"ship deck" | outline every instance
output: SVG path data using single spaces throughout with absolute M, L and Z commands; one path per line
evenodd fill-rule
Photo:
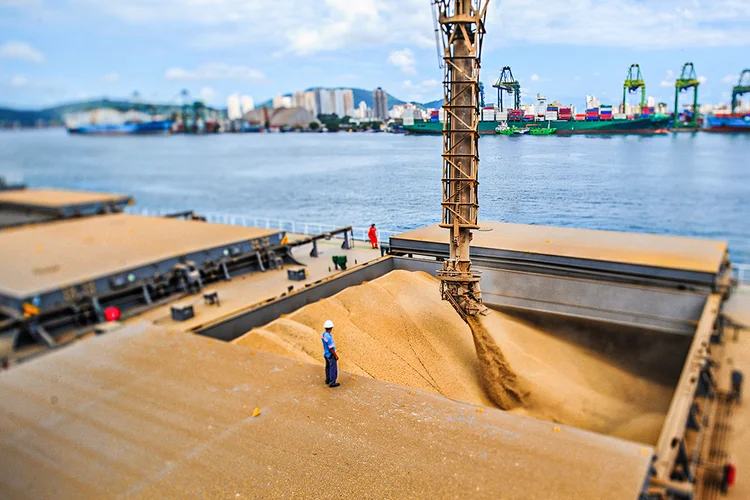
M 187 497 L 230 498 L 299 496 L 304 497 L 476 497 L 632 499 L 640 493 L 654 450 L 645 446 L 488 408 L 483 408 L 364 377 L 342 376 L 342 387 L 332 391 L 323 384 L 319 367 L 201 337 L 136 325 L 124 331 L 94 338 L 0 374 L 0 489 L 13 498 Z
M 38 208 L 57 208 L 96 204 L 125 204 L 132 198 L 126 195 L 109 193 L 43 188 L 38 189 L 29 189 L 0 191 L 0 206 L 10 206 L 29 209 Z
M 726 259 L 728 242 L 708 239 L 633 233 L 493 222 L 479 222 L 482 229 L 473 232 L 472 256 L 476 249 L 487 249 L 527 254 L 552 256 L 582 260 L 604 262 L 652 268 L 671 269 L 710 274 L 718 273 Z M 435 224 L 403 233 L 391 239 L 393 247 L 408 246 L 409 242 L 448 246 L 449 231 Z
M 277 230 L 233 226 L 158 217 L 148 217 L 123 214 L 115 214 L 49 223 L 39 226 L 5 230 L 0 235 L 0 273 L 3 277 L 0 293 L 13 297 L 27 297 L 58 288 L 89 281 L 101 277 L 184 255 L 258 238 L 265 238 L 281 232 Z

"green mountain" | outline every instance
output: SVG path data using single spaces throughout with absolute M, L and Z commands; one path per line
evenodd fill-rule
M 122 111 L 135 109 L 158 114 L 167 115 L 180 110 L 180 106 L 176 104 L 163 104 L 137 103 L 129 100 L 100 98 L 91 100 L 67 103 L 52 107 L 38 110 L 28 110 L 0 107 L 0 124 L 9 124 L 18 123 L 22 126 L 34 126 L 38 121 L 53 122 L 62 122 L 65 114 L 79 112 L 88 111 L 99 108 L 112 108 Z M 363 100 L 369 108 L 373 108 L 373 96 L 372 91 L 358 88 L 352 88 L 355 109 Z M 394 106 L 407 103 L 387 93 L 387 103 L 389 111 Z M 442 99 L 425 103 L 413 103 L 420 107 L 427 108 L 439 108 L 442 104 Z M 271 107 L 273 101 L 270 99 L 257 105 L 257 107 Z
M 62 122 L 65 114 L 88 111 L 99 108 L 112 108 L 123 112 L 135 109 L 151 113 L 167 115 L 180 110 L 180 106 L 173 104 L 165 104 L 137 103 L 126 100 L 95 99 L 86 101 L 68 103 L 39 110 L 21 110 L 9 108 L 0 108 L 0 123 L 11 123 L 18 122 L 23 126 L 33 126 L 38 120 Z

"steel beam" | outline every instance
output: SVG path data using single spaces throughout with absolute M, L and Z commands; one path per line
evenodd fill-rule
M 656 478 L 660 481 L 669 481 L 680 451 L 680 447 L 684 440 L 689 414 L 696 395 L 701 373 L 705 368 L 710 359 L 710 343 L 722 299 L 721 294 L 711 294 L 706 302 L 684 367 L 675 391 L 656 447 L 654 469 Z

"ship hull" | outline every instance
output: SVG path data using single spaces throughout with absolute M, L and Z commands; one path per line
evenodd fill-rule
M 543 128 L 556 128 L 556 135 L 585 134 L 655 134 L 657 130 L 666 128 L 669 120 L 668 118 L 640 118 L 631 120 L 583 121 L 567 121 L 557 120 L 526 122 L 519 121 L 515 122 L 509 120 L 508 125 L 525 126 Z M 436 135 L 442 133 L 443 124 L 439 122 L 416 122 L 412 125 L 403 127 L 407 134 L 428 135 Z M 495 134 L 495 128 L 501 123 L 496 121 L 479 121 L 479 133 L 483 135 L 490 134 Z
M 159 120 L 159 121 L 140 123 L 129 123 L 113 125 L 106 125 L 92 124 L 68 129 L 69 134 L 86 135 L 141 135 L 164 134 L 169 132 L 173 123 L 171 120 Z
M 709 116 L 706 118 L 707 126 L 706 131 L 724 133 L 750 133 L 750 115 L 745 116 Z

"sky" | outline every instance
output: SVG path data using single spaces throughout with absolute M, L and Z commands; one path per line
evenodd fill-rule
M 94 97 L 127 98 L 137 91 L 143 100 L 178 102 L 182 88 L 213 106 L 223 106 L 231 93 L 248 94 L 258 102 L 277 95 L 316 86 L 374 88 L 380 86 L 399 99 L 422 102 L 442 98 L 442 71 L 438 65 L 430 0 L 0 0 L 0 106 L 35 108 Z M 487 102 L 497 101 L 493 85 L 503 66 L 510 66 L 521 84 L 525 102 L 532 102 L 536 92 L 566 104 L 584 105 L 585 94 L 595 94 L 602 103 L 617 104 L 622 100 L 622 83 L 631 63 L 640 63 L 649 96 L 671 104 L 674 99 L 674 80 L 684 62 L 692 61 L 701 80 L 700 103 L 726 103 L 742 69 L 750 66 L 750 0 L 490 0 L 482 57 L 481 78 L 488 90 Z

